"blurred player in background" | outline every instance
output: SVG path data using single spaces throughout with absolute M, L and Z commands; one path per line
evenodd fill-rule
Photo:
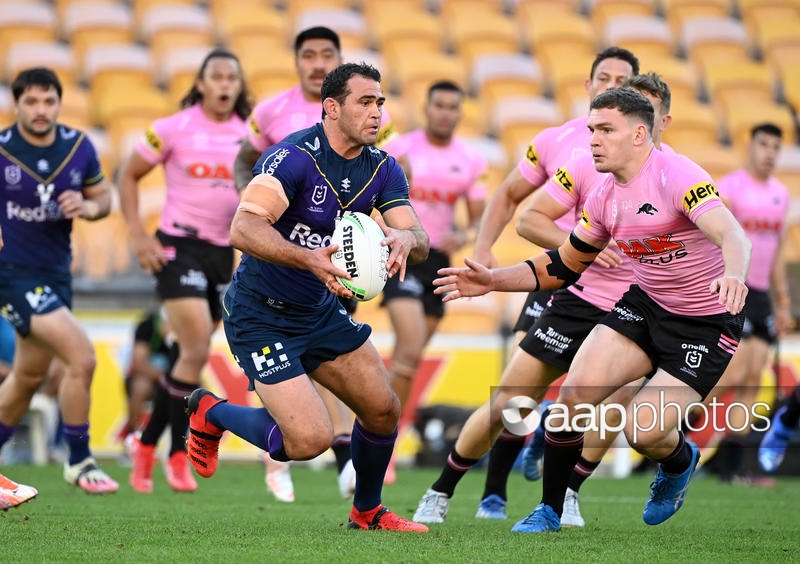
M 15 328 L 17 335 L 14 362 L 11 372 L 0 385 L 0 447 L 8 441 L 27 409 L 34 394 L 44 380 L 55 356 L 67 367 L 58 389 L 63 422 L 63 435 L 70 451 L 63 470 L 63 479 L 91 494 L 111 493 L 118 489 L 118 484 L 99 468 L 89 449 L 89 417 L 91 384 L 96 364 L 94 349 L 86 333 L 72 314 L 71 233 L 73 219 L 99 220 L 109 214 L 111 201 L 95 148 L 83 132 L 58 124 L 63 89 L 57 75 L 49 68 L 35 67 L 21 71 L 11 85 L 17 119 L 15 124 L 0 133 L 0 166 L 4 171 L 3 197 L 7 210 L 0 218 L 0 227 L 4 245 L 0 251 L 0 312 Z M 24 486 L 15 489 L 9 479 L 1 478 L 0 485 L 5 497 L 0 506 L 14 506 L 37 494 L 35 490 Z
M 772 175 L 781 148 L 782 130 L 774 124 L 762 123 L 752 128 L 747 161 L 744 167 L 729 174 L 718 181 L 720 196 L 743 227 L 753 246 L 751 267 L 747 279 L 748 293 L 744 310 L 745 322 L 739 347 L 713 394 L 721 398 L 729 389 L 734 392 L 730 401 L 746 405 L 750 414 L 759 390 L 762 372 L 767 364 L 770 347 L 792 327 L 791 302 L 786 265 L 783 252 L 790 198 L 788 189 Z M 720 444 L 717 454 L 719 477 L 724 482 L 748 478 L 740 475 L 745 441 L 751 425 L 743 409 L 731 409 L 726 435 Z
M 172 428 L 168 462 L 165 466 L 167 481 L 174 491 L 194 491 L 197 485 L 187 462 L 184 437 L 188 424 L 188 417 L 184 410 L 184 398 L 199 386 L 201 372 L 209 356 L 211 337 L 221 318 L 221 297 L 230 281 L 234 266 L 234 252 L 229 242 L 230 224 L 239 202 L 231 167 L 241 139 L 246 133 L 246 119 L 251 109 L 248 92 L 238 58 L 227 50 L 213 49 L 205 58 L 198 70 L 195 82 L 181 103 L 181 111 L 153 122 L 120 171 L 120 203 L 140 266 L 155 275 L 158 296 L 169 320 L 179 351 L 175 365 L 156 390 L 151 417 L 141 436 L 133 442 L 130 483 L 137 492 L 148 493 L 153 490 L 152 471 L 157 443 L 167 424 Z M 159 163 L 164 167 L 167 185 L 166 200 L 155 235 L 147 232 L 139 213 L 138 182 Z
M 321 87 L 325 76 L 342 62 L 340 39 L 335 31 L 326 27 L 318 26 L 303 30 L 294 38 L 295 67 L 299 80 L 298 85 L 257 104 L 250 117 L 247 136 L 243 141 L 234 165 L 237 189 L 243 190 L 253 177 L 253 167 L 264 150 L 280 141 L 290 134 L 313 125 L 321 121 Z M 353 493 L 355 475 L 350 458 L 350 432 L 354 415 L 329 390 L 317 385 L 318 390 L 330 413 L 334 426 L 335 437 L 332 448 L 336 461 L 340 492 L 343 497 L 349 497 Z M 294 488 L 288 464 L 272 460 L 266 453 L 264 457 L 267 469 L 265 479 L 268 489 L 280 502 L 294 502 Z M 379 146 L 396 136 L 388 113 L 384 111 L 381 118 L 381 127 L 375 144 Z M 351 314 L 355 312 L 356 300 L 341 298 L 342 302 Z
M 479 152 L 454 135 L 462 115 L 463 89 L 451 81 L 439 81 L 429 87 L 425 104 L 425 127 L 399 136 L 385 146 L 385 150 L 394 157 L 406 156 L 414 173 L 410 188 L 410 200 L 432 242 L 428 259 L 423 263 L 408 267 L 403 282 L 396 277 L 388 280 L 384 289 L 382 303 L 387 309 L 395 337 L 390 367 L 391 384 L 401 403 L 400 434 L 405 424 L 413 420 L 416 404 L 409 402 L 413 381 L 423 357 L 425 349 L 446 312 L 441 297 L 434 295 L 432 282 L 438 269 L 450 265 L 450 256 L 473 241 L 485 203 L 487 161 Z M 467 215 L 464 227 L 458 224 L 455 217 L 458 201 L 465 202 Z M 387 469 L 387 484 L 394 481 L 394 463 Z
M 244 254 L 224 301 L 224 327 L 231 351 L 264 405 L 263 409 L 233 405 L 200 388 L 187 399 L 190 416 L 189 456 L 197 472 L 208 478 L 217 469 L 219 441 L 226 429 L 269 453 L 274 460 L 311 459 L 329 448 L 334 437 L 332 420 L 311 379 L 335 392 L 356 414 L 351 443 L 352 460 L 357 476 L 348 528 L 424 532 L 428 527 L 408 521 L 388 510 L 381 502 L 384 477 L 396 439 L 400 408 L 381 358 L 369 339 L 371 327 L 353 320 L 336 297 L 353 295 L 334 276 L 350 276 L 332 264 L 331 256 L 337 247 L 324 243 L 333 233 L 336 219 L 344 209 L 369 214 L 375 209 L 382 215 L 378 220 L 391 250 L 386 266 L 389 276 L 404 276 L 407 264 L 422 262 L 428 254 L 428 238 L 408 201 L 408 182 L 395 159 L 373 146 L 378 135 L 384 98 L 377 69 L 365 64 L 342 64 L 327 75 L 322 86 L 323 122 L 298 132 L 264 152 L 255 167 L 256 175 L 242 194 L 242 200 L 231 227 L 231 243 Z

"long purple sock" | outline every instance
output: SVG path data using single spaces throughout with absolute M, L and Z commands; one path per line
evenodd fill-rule
M 364 429 L 356 419 L 354 424 L 351 442 L 351 454 L 354 467 L 356 471 L 356 484 L 354 498 L 354 505 L 358 511 L 367 511 L 373 509 L 381 504 L 381 495 L 385 474 L 391 458 L 397 436 L 397 429 L 391 435 L 378 435 Z
M 16 430 L 16 426 L 7 426 L 1 423 L 0 424 L 0 448 L 9 440 Z
M 91 456 L 89 445 L 89 423 L 79 425 L 63 425 L 63 436 L 69 447 L 69 464 L 72 465 L 76 464 Z
M 284 449 L 282 433 L 277 424 L 266 409 L 242 406 L 224 402 L 216 405 L 207 412 L 207 420 L 220 428 L 228 430 L 261 449 L 269 452 L 271 457 L 275 460 L 284 461 L 290 460 Z

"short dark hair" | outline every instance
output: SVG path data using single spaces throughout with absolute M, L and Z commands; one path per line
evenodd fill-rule
M 381 80 L 381 74 L 376 68 L 366 63 L 345 63 L 338 66 L 328 73 L 323 81 L 321 89 L 321 99 L 332 98 L 336 100 L 339 104 L 343 104 L 346 98 L 350 93 L 348 82 L 354 76 L 360 76 L 380 82 Z M 323 106 L 322 117 L 324 118 L 326 114 Z
M 624 86 L 633 88 L 638 91 L 643 91 L 659 99 L 662 107 L 665 113 L 669 113 L 671 105 L 671 91 L 669 87 L 661 78 L 657 73 L 649 72 L 630 77 L 625 81 Z
M 34 86 L 39 86 L 45 89 L 54 87 L 60 100 L 63 93 L 63 87 L 57 75 L 52 69 L 45 67 L 33 67 L 20 71 L 13 81 L 11 85 L 12 94 L 15 101 L 18 101 L 27 88 Z
M 751 132 L 751 139 L 755 138 L 758 133 L 764 133 L 768 135 L 775 136 L 782 140 L 783 135 L 781 128 L 773 123 L 767 122 L 763 123 L 759 123 L 752 127 Z
M 339 35 L 333 30 L 327 27 L 321 26 L 315 26 L 302 31 L 296 36 L 294 48 L 296 54 L 301 48 L 304 42 L 311 39 L 323 39 L 331 41 L 334 45 L 337 51 L 341 51 Z
M 646 126 L 649 133 L 652 134 L 654 119 L 654 109 L 650 101 L 643 95 L 637 91 L 630 88 L 614 88 L 599 94 L 593 99 L 590 105 L 590 110 L 601 109 L 616 109 L 626 116 L 632 116 L 640 119 Z
M 615 46 L 611 46 L 598 53 L 592 64 L 590 74 L 590 79 L 594 77 L 596 69 L 601 62 L 607 59 L 614 58 L 628 62 L 632 68 L 633 75 L 639 75 L 640 66 L 638 58 L 630 51 L 624 48 Z
M 202 79 L 203 75 L 210 61 L 215 58 L 228 58 L 234 60 L 242 72 L 242 66 L 237 56 L 228 50 L 221 48 L 214 48 L 206 55 L 199 68 L 194 81 L 189 91 L 182 99 L 180 103 L 181 108 L 188 108 L 199 102 L 203 99 L 203 95 L 196 86 L 196 81 Z M 252 103 L 247 85 L 244 77 L 242 74 L 242 89 L 234 104 L 234 111 L 241 119 L 247 119 L 252 110 Z
M 448 80 L 441 80 L 434 83 L 429 87 L 427 95 L 427 100 L 430 101 L 434 92 L 439 90 L 459 93 L 463 97 L 465 93 L 463 89 L 459 85 L 452 81 Z

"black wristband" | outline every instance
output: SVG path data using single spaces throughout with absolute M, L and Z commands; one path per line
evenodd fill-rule
M 533 262 L 529 259 L 528 259 L 524 261 L 530 268 L 533 274 L 536 281 L 536 287 L 532 290 L 530 291 L 537 291 L 540 289 L 540 285 L 537 273 L 536 272 L 536 268 Z

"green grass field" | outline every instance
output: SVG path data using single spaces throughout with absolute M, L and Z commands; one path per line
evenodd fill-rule
M 169 490 L 158 465 L 154 495 L 135 494 L 127 484 L 127 470 L 109 461 L 104 466 L 121 484 L 121 491 L 112 496 L 91 497 L 61 481 L 60 467 L 7 466 L 3 470 L 9 477 L 36 486 L 41 493 L 33 502 L 0 514 L 1 562 L 369 562 L 631 562 L 662 561 L 685 562 L 797 562 L 800 554 L 800 479 L 781 478 L 773 489 L 721 485 L 712 477 L 694 479 L 683 508 L 674 518 L 657 527 L 643 524 L 641 514 L 651 476 L 637 476 L 622 480 L 591 478 L 582 489 L 582 510 L 587 527 L 540 535 L 510 533 L 510 527 L 539 501 L 541 483 L 531 483 L 515 472 L 509 484 L 509 521 L 475 520 L 474 513 L 483 487 L 484 471 L 474 470 L 463 479 L 452 502 L 446 524 L 433 526 L 429 534 L 403 534 L 346 530 L 350 502 L 339 498 L 333 469 L 318 471 L 297 467 L 294 472 L 297 501 L 293 504 L 278 504 L 265 490 L 262 467 L 255 463 L 224 463 L 212 480 L 201 479 L 198 492 L 180 495 Z M 422 493 L 437 476 L 436 470 L 399 470 L 397 483 L 384 489 L 384 504 L 410 518 Z

